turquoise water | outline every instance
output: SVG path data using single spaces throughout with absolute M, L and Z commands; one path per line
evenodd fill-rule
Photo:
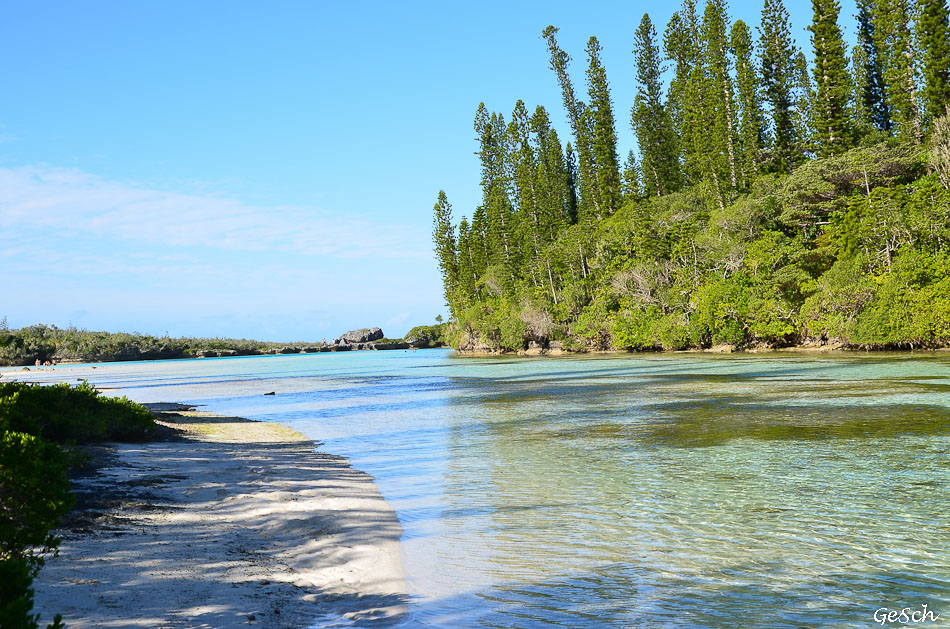
M 784 355 L 746 356 L 668 355 L 543 358 L 460 358 L 440 349 L 415 352 L 364 352 L 118 364 L 66 367 L 28 377 L 85 378 L 141 401 L 175 401 L 204 405 L 204 409 L 289 424 L 372 475 L 402 521 L 404 562 L 413 595 L 408 626 L 689 626 L 732 627 L 873 626 L 875 609 L 927 606 L 942 618 L 919 627 L 950 624 L 950 354 L 823 356 Z

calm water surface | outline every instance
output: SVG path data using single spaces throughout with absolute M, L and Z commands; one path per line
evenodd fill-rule
M 205 405 L 204 409 L 288 424 L 373 475 L 402 522 L 404 561 L 413 596 L 409 626 L 692 626 L 731 627 L 872 626 L 875 609 L 929 606 L 941 620 L 917 626 L 950 626 L 950 355 L 764 356 L 669 355 L 547 358 L 460 358 L 445 350 L 414 352 L 364 352 L 118 364 L 56 368 L 57 378 L 84 377 L 141 401 L 175 401 Z

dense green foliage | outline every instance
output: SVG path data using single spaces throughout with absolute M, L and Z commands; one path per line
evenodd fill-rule
M 155 426 L 152 416 L 146 409 L 125 399 L 104 398 L 87 382 L 75 387 L 64 384 L 46 387 L 15 382 L 0 383 L 0 627 L 38 627 L 38 616 L 32 613 L 33 602 L 32 579 L 43 564 L 44 556 L 55 551 L 59 541 L 51 532 L 74 502 L 65 473 L 76 458 L 67 445 L 79 442 L 110 440 L 127 441 L 144 439 Z M 52 626 L 59 626 L 57 619 Z
M 639 152 L 630 151 L 622 171 L 621 204 L 614 208 L 611 184 L 617 164 L 616 135 L 596 112 L 611 102 L 599 57 L 599 43 L 591 39 L 588 101 L 580 100 L 569 74 L 570 55 L 559 47 L 553 25 L 543 32 L 574 138 L 562 152 L 544 113 L 544 126 L 520 124 L 527 107 L 518 100 L 507 134 L 501 116 L 480 103 L 475 120 L 481 147 L 483 203 L 455 227 L 446 194 L 440 191 L 433 234 L 452 318 L 444 337 L 457 348 L 519 351 L 535 344 L 580 349 L 681 349 L 724 344 L 741 347 L 830 342 L 864 348 L 945 346 L 950 340 L 950 122 L 932 112 L 946 85 L 945 47 L 947 14 L 944 1 L 920 0 L 917 9 L 907 0 L 862 0 L 858 6 L 859 41 L 849 61 L 840 29 L 838 0 L 814 0 L 810 38 L 818 63 L 809 67 L 795 41 L 783 0 L 766 0 L 757 30 L 729 19 L 726 2 L 709 0 L 701 11 L 693 0 L 686 0 L 664 29 L 662 49 L 648 14 L 635 30 L 633 50 L 638 89 L 630 114 Z M 536 194 L 557 185 L 557 194 Z
M 405 342 L 410 344 L 415 347 L 435 347 L 447 344 L 444 335 L 447 324 L 442 323 L 429 326 L 416 326 L 409 331 L 404 338 Z
M 61 384 L 43 387 L 26 385 L 16 382 L 0 383 L 0 426 L 7 430 L 31 434 L 51 441 L 83 443 L 108 440 L 119 441 L 139 441 L 145 439 L 155 426 L 151 413 L 143 407 L 125 398 L 102 397 L 98 390 L 84 382 L 76 386 Z

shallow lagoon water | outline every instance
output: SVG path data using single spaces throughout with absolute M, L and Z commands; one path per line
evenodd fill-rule
M 941 618 L 924 626 L 950 625 L 950 354 L 834 355 L 638 355 L 549 358 L 459 357 L 444 349 L 414 352 L 362 352 L 135 363 L 63 367 L 30 375 L 30 379 L 84 377 L 140 401 L 176 401 L 202 405 L 207 410 L 288 424 L 372 475 L 404 525 L 403 554 L 413 596 L 408 626 L 692 626 L 729 627 L 872 626 L 876 609 L 926 606 Z

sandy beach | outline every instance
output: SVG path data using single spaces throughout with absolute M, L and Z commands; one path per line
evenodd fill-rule
M 185 410 L 173 404 L 154 404 L 166 440 L 137 444 L 113 444 L 94 448 L 92 471 L 74 480 L 78 504 L 65 522 L 59 556 L 48 560 L 35 582 L 36 608 L 46 622 L 60 612 L 69 627 L 284 627 L 386 625 L 403 620 L 407 610 L 407 594 L 399 548 L 401 528 L 395 513 L 379 494 L 370 476 L 351 468 L 345 459 L 316 451 L 312 442 L 285 426 Z

